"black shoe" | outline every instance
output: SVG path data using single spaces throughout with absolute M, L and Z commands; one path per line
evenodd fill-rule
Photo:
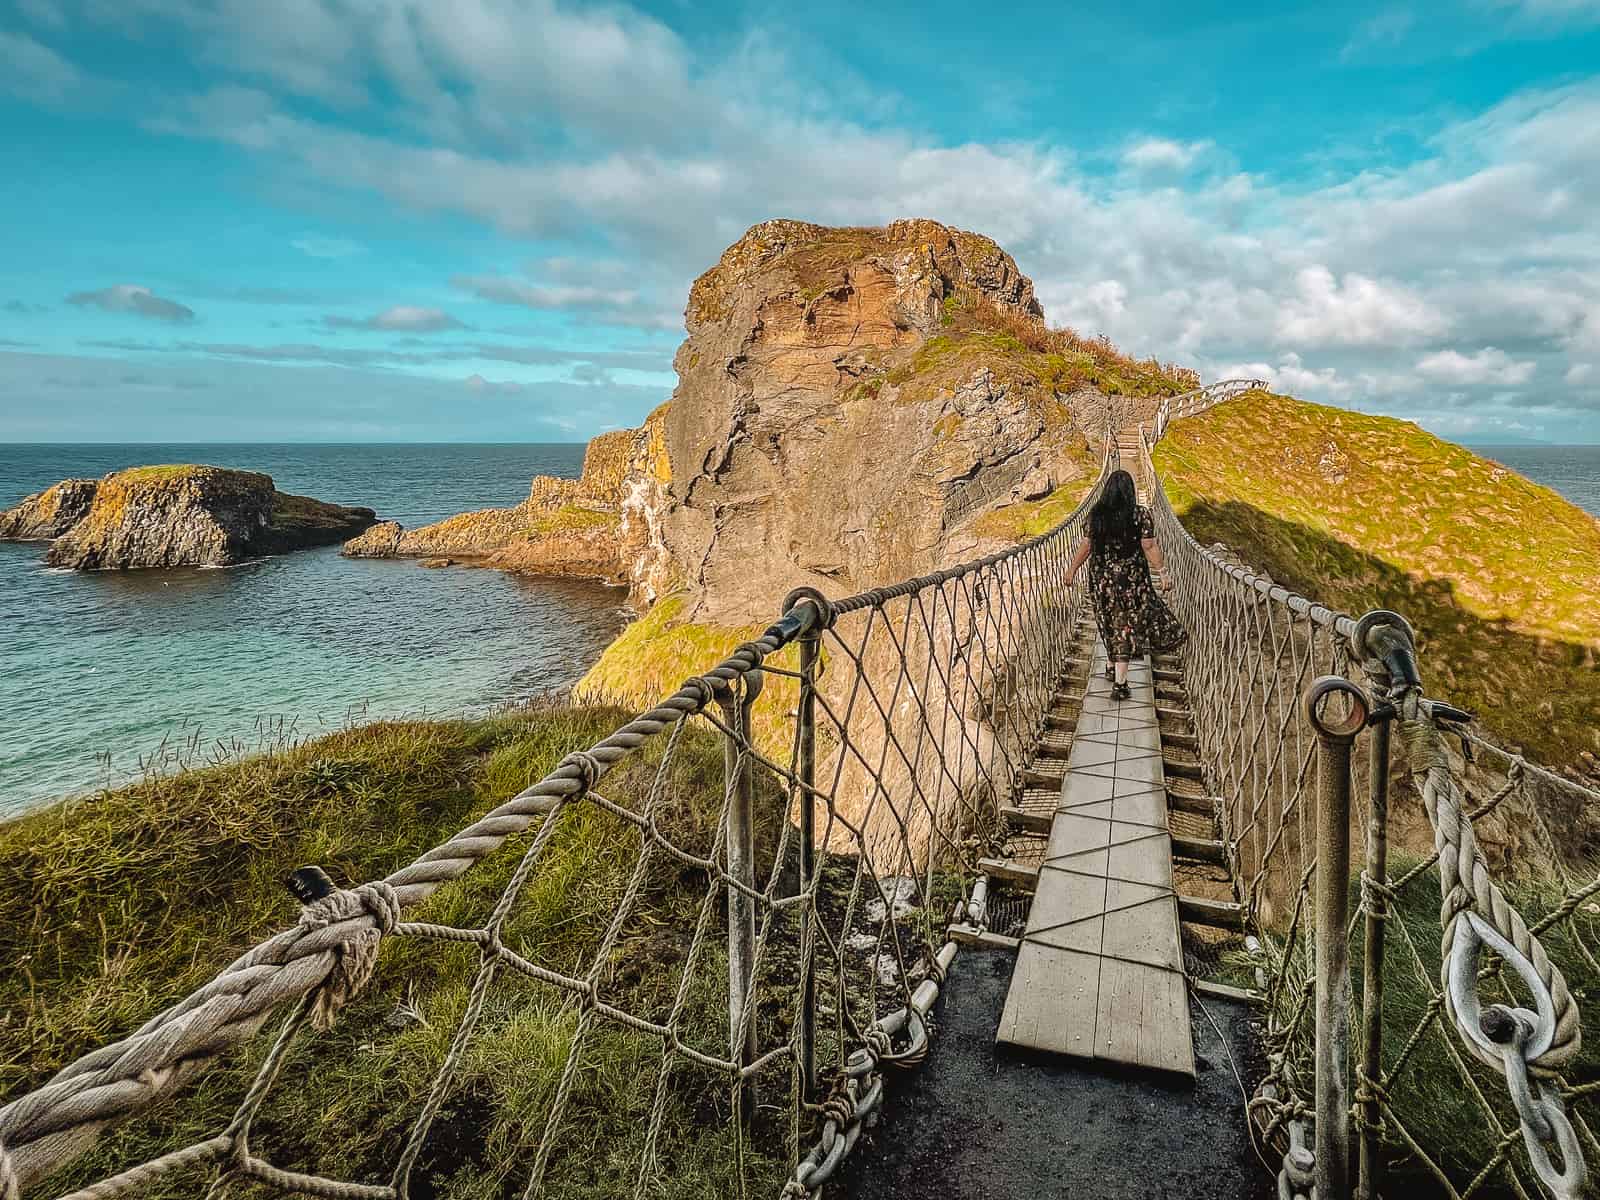
M 1124 683 L 1114 683 L 1111 693 L 1111 698 L 1116 701 L 1124 701 L 1129 699 L 1131 695 L 1128 684 Z

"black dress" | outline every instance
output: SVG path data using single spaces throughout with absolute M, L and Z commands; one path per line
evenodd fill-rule
M 1155 536 L 1150 510 L 1140 505 L 1136 510 L 1136 535 L 1121 542 L 1093 546 L 1089 561 L 1089 594 L 1093 602 L 1100 636 L 1111 660 L 1130 659 L 1144 653 L 1169 653 L 1187 641 L 1187 632 L 1156 592 L 1140 541 Z

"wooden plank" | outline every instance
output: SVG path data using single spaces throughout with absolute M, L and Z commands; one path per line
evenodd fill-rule
M 1033 833 L 1048 834 L 1052 823 L 1052 815 L 1011 806 L 1002 806 L 999 811 L 1002 818 L 1014 827 Z
M 982 872 L 1010 884 L 1030 889 L 1034 887 L 1038 878 L 1038 868 L 1029 868 L 1020 866 L 1010 860 L 990 858 L 979 858 L 978 869 Z
M 1169 801 L 1152 677 L 1162 674 L 1141 662 L 1129 671 L 1130 700 L 1115 702 L 1103 674 L 1104 654 L 1097 652 L 1079 710 L 1059 803 L 1050 818 L 1043 865 L 1032 872 L 1000 859 L 981 859 L 980 866 L 994 877 L 1033 888 L 1033 899 L 997 1039 L 1034 1050 L 1139 1067 L 1192 1078 L 1194 1069 L 1177 902 L 1172 886 L 1173 841 L 1167 827 Z M 1043 829 L 1044 814 L 1011 806 L 1001 810 L 1008 821 L 1035 831 Z
M 1246 989 L 1206 980 L 1195 979 L 1190 981 L 1190 986 L 1203 997 L 1253 1004 L 1265 1004 L 1265 998 L 1260 992 L 1253 989 Z
M 1172 854 L 1177 857 L 1222 864 L 1226 862 L 1224 843 L 1217 840 L 1183 838 L 1179 836 L 1172 836 L 1171 841 Z
M 1194 1074 L 1192 1035 L 1189 1018 L 1186 982 L 1183 973 L 1110 958 L 1103 958 L 1096 1014 L 1095 1057 L 1192 1078 Z
M 1177 901 L 1179 916 L 1182 921 L 1221 929 L 1240 930 L 1244 929 L 1244 907 L 1236 903 L 1179 895 Z

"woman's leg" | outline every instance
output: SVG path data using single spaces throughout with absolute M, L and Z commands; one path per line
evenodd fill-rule
M 1129 659 L 1123 656 L 1113 660 L 1114 682 L 1118 684 L 1126 684 L 1129 670 Z

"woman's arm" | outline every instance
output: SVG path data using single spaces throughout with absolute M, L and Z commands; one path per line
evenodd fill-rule
M 1161 577 L 1163 590 L 1170 591 L 1172 587 L 1172 581 L 1166 572 L 1163 552 L 1154 536 L 1141 539 L 1141 545 L 1145 556 L 1153 573 Z
M 1091 544 L 1089 538 L 1085 537 L 1080 540 L 1070 565 L 1067 580 L 1068 587 L 1072 584 L 1078 572 L 1091 553 Z

